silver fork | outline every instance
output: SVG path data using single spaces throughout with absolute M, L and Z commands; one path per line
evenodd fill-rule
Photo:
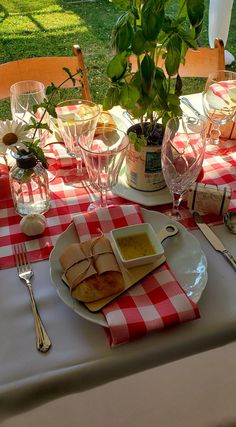
M 14 245 L 13 250 L 14 248 L 14 253 L 16 261 L 16 265 L 18 272 L 19 278 L 24 281 L 28 289 L 30 295 L 32 312 L 33 312 L 35 326 L 36 338 L 36 345 L 37 349 L 41 352 L 47 352 L 51 346 L 51 342 L 48 336 L 41 319 L 39 314 L 33 292 L 32 285 L 30 280 L 33 275 L 31 264 L 29 260 L 25 244 L 20 242 L 19 244 Z

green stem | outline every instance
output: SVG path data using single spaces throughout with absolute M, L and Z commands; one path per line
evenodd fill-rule
M 35 137 L 37 132 L 40 127 L 40 125 L 46 114 L 47 110 L 50 105 L 51 102 L 53 98 L 57 92 L 66 82 L 70 80 L 74 77 L 79 74 L 79 71 L 78 71 L 64 80 L 59 86 L 55 87 L 55 88 L 49 97 L 43 112 L 42 116 L 39 121 L 35 128 L 32 139 L 33 141 Z

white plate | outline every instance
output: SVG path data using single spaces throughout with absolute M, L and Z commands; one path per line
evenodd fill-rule
M 112 193 L 124 198 L 128 200 L 148 207 L 162 205 L 167 204 L 172 202 L 172 198 L 167 187 L 163 189 L 156 191 L 148 192 L 136 190 L 129 186 L 126 179 L 125 168 L 126 166 L 124 161 L 121 171 L 119 175 L 118 182 L 112 189 Z
M 161 213 L 148 210 L 141 208 L 144 222 L 150 223 L 157 232 L 168 223 L 172 223 L 178 227 L 179 233 L 175 236 L 170 238 L 163 242 L 166 257 L 169 265 L 175 276 L 187 294 L 194 302 L 198 302 L 205 287 L 207 282 L 207 261 L 198 241 L 194 236 L 187 231 L 185 227 Z M 62 273 L 62 269 L 59 260 L 61 254 L 70 243 L 78 242 L 78 239 L 73 222 L 58 238 L 49 258 L 51 279 L 56 289 L 58 294 L 62 301 L 78 314 L 82 317 L 101 326 L 108 327 L 106 320 L 101 312 L 95 313 L 90 312 L 83 304 L 76 300 L 70 295 L 70 291 L 61 279 Z

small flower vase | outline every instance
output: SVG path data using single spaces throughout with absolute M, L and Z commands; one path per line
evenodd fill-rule
M 15 208 L 17 213 L 22 216 L 29 214 L 40 213 L 45 213 L 50 208 L 50 193 L 47 173 L 45 169 L 33 154 L 27 153 L 22 156 L 14 153 L 14 157 L 16 158 L 16 163 L 12 168 L 9 175 L 12 196 Z

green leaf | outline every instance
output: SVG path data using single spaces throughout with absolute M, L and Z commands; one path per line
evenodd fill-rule
M 179 97 L 177 95 L 173 94 L 169 94 L 168 97 L 168 103 L 172 105 L 172 106 L 179 107 L 180 103 Z
M 139 20 L 140 16 L 139 18 L 139 12 L 137 7 L 133 6 L 132 6 L 131 10 L 135 18 L 135 19 Z
M 129 13 L 124 13 L 118 20 L 114 28 L 113 33 L 113 44 L 116 50 L 116 52 L 122 52 L 128 49 L 131 45 L 133 37 L 133 29 L 129 21 Z
M 107 73 L 108 77 L 114 81 L 120 79 L 123 75 L 125 72 L 127 68 L 127 53 L 126 55 L 125 51 L 114 56 L 108 65 L 107 69 Z
M 121 92 L 121 104 L 123 108 L 132 108 L 140 97 L 140 93 L 139 91 L 134 85 L 130 84 L 126 84 L 122 87 Z
M 160 32 L 162 28 L 164 21 L 165 16 L 164 5 L 162 0 L 146 0 L 142 9 L 141 24 L 144 36 L 147 40 L 156 40 L 156 39 Z
M 104 110 L 108 110 L 112 108 L 114 106 L 118 104 L 119 104 L 119 96 L 120 92 L 118 88 L 116 87 L 110 87 L 108 90 L 103 102 L 103 108 Z
M 168 74 L 170 76 L 177 74 L 181 60 L 181 40 L 178 36 L 174 35 L 170 40 L 167 45 L 167 53 L 165 61 L 165 67 Z
M 72 75 L 72 74 L 68 68 L 67 67 L 63 67 L 63 69 L 68 75 L 68 76 L 72 81 L 75 86 L 76 79 L 75 81 L 75 79 Z
M 179 77 L 179 73 L 176 78 L 175 87 L 175 94 L 179 97 L 182 93 L 182 80 L 180 76 Z
M 141 65 L 140 69 L 142 86 L 145 93 L 147 94 L 151 91 L 155 77 L 156 68 L 153 59 L 147 54 L 146 53 L 141 63 Z
M 136 32 L 134 34 L 132 45 L 132 49 L 133 53 L 137 55 L 141 55 L 144 52 L 145 46 L 146 41 L 142 30 L 141 28 L 138 28 Z
M 181 29 L 181 30 L 178 31 L 178 34 L 180 37 L 184 42 L 189 47 L 196 50 L 198 49 L 198 46 L 196 41 L 195 38 L 192 37 L 190 33 Z M 195 30 L 194 32 L 194 37 L 195 35 Z
M 137 140 L 137 134 L 134 132 L 129 132 L 129 135 L 128 133 L 130 143 L 135 144 Z
M 128 134 L 130 143 L 133 144 L 136 151 L 140 152 L 143 146 L 144 147 L 146 144 L 146 137 L 145 139 L 144 135 L 138 136 L 135 132 L 131 132 Z
M 24 145 L 28 147 L 31 153 L 33 153 L 38 160 L 42 163 L 43 167 L 47 168 L 48 166 L 47 160 L 42 149 L 38 145 L 40 142 L 40 140 L 34 140 L 33 142 L 29 141 L 24 142 Z
M 204 0 L 187 0 L 187 11 L 190 22 L 193 27 L 197 27 L 202 23 L 204 15 Z
M 199 39 L 198 38 L 202 30 L 203 24 L 203 22 L 197 26 L 195 26 L 194 30 L 195 28 L 195 39 Z
M 46 95 L 51 95 L 56 89 L 57 91 L 57 87 L 53 84 L 55 83 L 51 83 L 46 89 Z

